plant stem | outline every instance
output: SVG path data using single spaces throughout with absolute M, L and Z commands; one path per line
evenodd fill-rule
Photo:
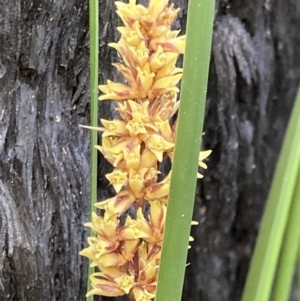
M 89 0 L 89 19 L 90 41 L 90 120 L 91 126 L 98 127 L 98 68 L 99 60 L 98 56 L 99 42 L 99 7 L 98 0 Z M 91 219 L 91 215 L 94 210 L 94 205 L 97 200 L 97 155 L 98 157 L 97 150 L 93 147 L 98 144 L 98 131 L 91 131 L 90 134 L 91 143 L 90 146 L 90 221 Z M 90 277 L 88 277 L 88 282 L 87 289 L 89 292 L 92 288 L 91 284 Z M 89 266 L 88 275 L 90 275 L 94 272 L 94 268 Z M 86 298 L 87 301 L 93 301 L 93 296 L 91 296 Z M 92 231 L 90 231 L 90 236 L 94 235 Z
M 300 162 L 300 141 L 299 137 L 300 129 L 300 90 L 299 90 L 289 123 L 280 155 L 276 168 L 263 218 L 262 223 L 247 279 L 242 301 L 269 301 L 270 294 L 283 237 L 287 222 L 291 203 L 296 182 L 298 170 Z
M 293 197 L 288 220 L 286 228 L 280 255 L 274 285 L 274 301 L 285 301 L 289 300 L 290 291 L 294 273 L 295 269 L 295 265 L 297 262 L 297 253 L 299 248 L 300 242 L 300 228 L 299 224 L 300 208 L 300 168 L 298 168 L 298 175 L 296 187 Z
M 204 116 L 212 36 L 212 31 L 214 15 L 214 9 L 215 1 L 209 0 L 190 0 L 188 6 L 187 35 L 186 50 L 184 60 L 184 67 L 181 94 L 181 100 L 179 112 L 177 134 L 172 172 L 170 192 L 167 213 L 158 283 L 156 297 L 155 301 L 179 301 L 181 298 L 186 262 L 188 246 L 194 202 L 199 151 L 201 140 Z

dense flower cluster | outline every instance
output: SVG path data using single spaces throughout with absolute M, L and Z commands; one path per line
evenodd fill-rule
M 172 160 L 176 133 L 176 125 L 170 126 L 170 120 L 178 108 L 177 95 L 179 91 L 176 86 L 182 77 L 182 69 L 175 66 L 178 56 L 184 52 L 185 36 L 178 36 L 179 31 L 172 31 L 171 26 L 179 10 L 168 4 L 169 0 L 150 0 L 148 6 L 137 5 L 135 0 L 131 0 L 128 4 L 116 2 L 117 12 L 125 26 L 117 28 L 121 35 L 119 42 L 110 44 L 120 55 L 122 62 L 113 64 L 124 77 L 126 84 L 109 81 L 98 88 L 104 93 L 99 100 L 116 100 L 120 120 L 101 120 L 103 128 L 95 128 L 102 131 L 102 146 L 95 146 L 115 168 L 106 176 L 117 194 L 109 199 L 97 203 L 96 207 L 103 210 L 103 217 L 94 213 L 92 222 L 85 224 L 95 232 L 95 237 L 88 238 L 89 247 L 83 250 L 81 254 L 91 259 L 93 266 L 98 267 L 100 271 L 90 275 L 94 289 L 87 295 L 118 296 L 128 294 L 136 301 L 148 301 L 154 298 L 155 294 L 163 233 L 170 182 L 170 173 L 163 179 L 159 181 L 161 163 L 168 157 Z M 210 150 L 199 154 L 199 166 L 206 168 L 202 160 L 209 156 Z M 126 213 L 129 208 L 134 208 L 134 213 L 130 216 Z

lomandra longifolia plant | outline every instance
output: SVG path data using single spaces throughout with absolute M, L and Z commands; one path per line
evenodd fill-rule
M 119 42 L 108 44 L 118 51 L 122 62 L 112 64 L 124 77 L 126 84 L 118 83 L 108 80 L 106 85 L 99 85 L 100 90 L 105 93 L 98 98 L 102 100 L 117 100 L 118 120 L 101 120 L 103 127 L 93 128 L 102 132 L 102 146 L 95 146 L 113 166 L 113 171 L 106 176 L 117 194 L 112 198 L 96 203 L 96 207 L 102 210 L 102 216 L 93 213 L 92 221 L 84 225 L 91 228 L 96 235 L 88 238 L 89 246 L 80 253 L 92 260 L 91 265 L 98 269 L 90 276 L 93 288 L 87 295 L 119 296 L 129 294 L 132 301 L 147 301 L 155 297 L 163 234 L 169 191 L 171 170 L 163 180 L 160 171 L 163 161 L 170 157 L 172 163 L 176 133 L 176 121 L 172 126 L 170 120 L 178 108 L 177 95 L 179 91 L 177 85 L 182 75 L 182 69 L 175 66 L 179 55 L 185 51 L 185 36 L 180 36 L 178 31 L 172 31 L 171 26 L 180 10 L 166 0 L 150 0 L 147 7 L 137 5 L 135 0 L 131 0 L 128 4 L 116 1 L 117 13 L 125 26 L 117 28 L 121 35 Z M 206 164 L 201 161 L 210 154 L 210 150 L 199 154 L 199 166 L 206 168 Z

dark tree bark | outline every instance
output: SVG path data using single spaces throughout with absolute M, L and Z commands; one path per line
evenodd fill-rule
M 1 0 L 0 5 L 1 44 L 0 49 L 0 300 L 17 301 L 55 301 L 84 300 L 88 262 L 77 254 L 85 244 L 87 233 L 82 224 L 88 219 L 89 185 L 89 132 L 77 126 L 89 123 L 88 50 L 88 16 L 87 1 L 41 0 Z M 187 269 L 183 301 L 238 301 L 243 287 L 272 175 L 292 106 L 300 76 L 300 17 L 298 0 L 220 0 L 217 1 L 203 148 L 214 150 L 208 163 L 209 168 L 197 191 L 194 219 L 201 223 L 193 231 L 194 241 L 188 260 L 191 264 Z M 117 60 L 115 51 L 110 50 L 106 43 L 117 40 L 118 36 L 115 28 L 118 23 L 113 1 L 101 1 L 100 66 L 100 80 L 103 84 L 108 79 L 121 79 L 111 67 L 111 62 Z M 111 194 L 103 174 L 112 169 L 99 154 L 99 198 L 104 199 Z M 175 26 L 185 30 L 187 4 L 185 0 L 175 0 L 176 5 L 182 8 Z M 99 105 L 102 119 L 111 117 L 113 105 L 105 101 Z

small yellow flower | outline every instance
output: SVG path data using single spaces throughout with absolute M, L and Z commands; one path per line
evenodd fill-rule
M 138 171 L 131 169 L 129 175 L 129 179 L 128 184 L 131 190 L 137 199 L 138 198 L 142 198 L 144 194 L 144 178 L 146 173 L 148 169 L 147 168 L 143 168 Z
M 139 96 L 138 91 L 137 91 L 130 87 L 126 85 L 118 83 L 108 80 L 106 85 L 100 85 L 99 88 L 102 92 L 106 93 L 105 94 L 99 97 L 99 100 L 111 99 L 118 100 L 137 98 Z
M 127 191 L 123 191 L 121 192 L 120 192 L 115 196 L 111 198 L 104 201 L 99 202 L 95 204 L 95 207 L 106 210 L 110 215 L 114 215 L 115 214 L 120 215 L 126 211 L 133 203 L 135 200 L 135 196 L 131 193 Z
M 102 135 L 102 137 L 113 136 L 128 136 L 128 131 L 126 128 L 126 124 L 124 121 L 118 120 L 114 120 L 110 121 L 102 119 L 101 120 L 101 121 L 105 128 L 105 130 Z
M 140 163 L 141 154 L 140 153 L 141 145 L 137 145 L 131 150 L 127 149 L 129 148 L 124 148 L 123 150 L 124 154 L 125 168 L 128 170 L 132 169 L 136 170 L 139 167 Z
M 113 186 L 115 190 L 117 193 L 120 192 L 121 188 L 125 185 L 127 184 L 128 178 L 127 172 L 123 172 L 119 170 L 115 169 L 112 173 L 106 174 L 106 177 L 110 182 Z
M 97 278 L 97 273 L 95 273 L 90 276 L 92 284 L 94 288 L 86 294 L 86 298 L 87 297 L 94 295 L 100 295 L 110 297 L 115 297 L 125 295 L 126 292 L 120 288 L 120 287 L 116 282 L 107 280 L 105 279 L 101 279 Z
M 115 278 L 115 282 L 119 285 L 120 288 L 126 292 L 126 294 L 130 294 L 129 293 L 134 284 L 134 276 L 122 275 L 121 277 Z
M 145 141 L 146 145 L 146 146 L 157 158 L 159 162 L 162 162 L 164 153 L 168 150 L 173 148 L 174 147 L 174 143 L 171 143 L 167 141 L 161 136 L 157 134 L 153 134 Z

